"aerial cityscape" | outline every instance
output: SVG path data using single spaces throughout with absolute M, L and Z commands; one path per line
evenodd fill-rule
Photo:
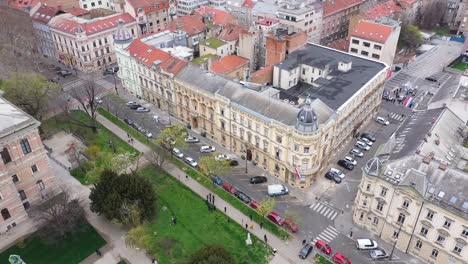
M 0 260 L 1 264 L 151 264 L 286 264 L 290 263 L 343 264 L 391 263 L 396 264 L 468 264 L 468 23 L 468 0 L 0 0 Z

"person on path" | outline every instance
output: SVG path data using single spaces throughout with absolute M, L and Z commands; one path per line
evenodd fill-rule
M 264 242 L 267 243 L 268 239 L 267 241 L 267 236 L 268 235 L 264 234 Z
M 227 209 L 225 206 L 224 209 L 225 214 Z
M 253 219 L 252 214 L 249 215 L 251 222 Z
M 102 255 L 101 251 L 98 249 L 96 249 L 96 252 L 97 256 L 101 257 Z
M 215 201 L 215 197 L 216 196 L 212 195 L 212 202 L 214 205 Z
M 305 238 L 302 242 L 303 246 L 306 242 L 306 241 Z
M 248 228 L 248 224 L 246 222 L 245 227 L 247 230 Z
M 261 222 L 260 225 L 260 229 L 264 228 L 263 227 L 263 222 Z

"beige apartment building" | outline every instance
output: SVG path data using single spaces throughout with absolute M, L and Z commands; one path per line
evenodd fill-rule
M 41 140 L 38 129 L 40 123 L 0 96 L 0 152 L 1 156 L 0 167 L 0 240 L 6 231 L 19 226 L 28 219 L 28 210 L 33 206 L 42 202 L 57 193 L 59 190 L 57 186 L 54 174 L 48 162 L 47 152 L 44 147 Z
M 144 35 L 162 31 L 166 28 L 171 20 L 170 10 L 170 5 L 169 0 L 122 0 L 123 4 L 116 5 L 117 12 L 127 13 L 131 15 L 136 20 L 138 27 L 139 31 L 139 35 Z
M 448 108 L 439 108 L 418 112 L 412 118 L 408 118 L 384 147 L 379 156 L 369 160 L 363 170 L 363 175 L 354 204 L 353 220 L 357 225 L 367 229 L 403 251 L 418 257 L 426 263 L 434 263 L 466 264 L 468 259 L 467 241 L 468 237 L 468 198 L 466 194 L 468 174 L 464 171 L 468 158 L 465 154 L 466 149 L 462 144 L 466 130 L 466 124 Z M 411 126 L 413 130 L 407 130 Z M 388 253 L 392 249 L 386 249 Z
M 67 14 L 54 17 L 49 23 L 58 55 L 59 59 L 71 68 L 86 72 L 96 72 L 116 63 L 114 36 L 120 25 L 128 28 L 132 36 L 136 37 L 138 33 L 135 19 L 128 14 L 124 13 L 88 20 L 71 16 Z

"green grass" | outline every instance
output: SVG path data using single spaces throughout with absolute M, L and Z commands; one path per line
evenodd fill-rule
M 83 184 L 86 185 L 96 182 L 100 174 L 104 168 L 104 162 L 114 155 L 128 152 L 137 154 L 138 152 L 126 142 L 122 140 L 100 124 L 97 124 L 97 133 L 94 133 L 91 128 L 83 127 L 73 123 L 69 119 L 62 116 L 60 116 L 43 121 L 41 127 L 44 137 L 48 137 L 60 131 L 71 132 L 83 139 L 86 146 L 96 145 L 99 146 L 100 154 L 94 162 L 86 162 L 79 167 L 72 170 L 71 174 Z M 73 119 L 88 123 L 91 118 L 81 111 L 72 111 Z M 112 146 L 109 142 L 111 141 L 116 150 L 114 154 Z
M 238 199 L 227 192 L 223 189 L 218 186 L 213 184 L 211 179 L 209 177 L 190 167 L 180 160 L 172 157 L 170 161 L 178 167 L 184 170 L 191 177 L 229 203 L 237 209 L 246 215 L 252 215 L 254 221 L 258 223 L 264 222 L 263 227 L 271 232 L 277 236 L 285 240 L 289 238 L 290 236 L 288 232 L 271 222 L 267 220 L 255 210 L 245 204 Z M 125 123 L 117 118 L 113 115 L 104 109 L 100 108 L 99 113 L 124 130 L 129 133 L 141 142 L 145 142 L 144 139 L 139 139 L 136 135 L 141 135 L 137 131 L 130 127 Z M 152 141 L 150 144 L 154 144 Z
M 315 261 L 316 264 L 333 264 L 333 262 L 332 262 L 320 254 L 316 254 L 314 257 Z
M 218 56 L 211 54 L 206 54 L 206 55 L 196 58 L 192 60 L 193 63 L 201 65 L 205 63 L 208 59 L 217 59 L 218 57 Z
M 468 63 L 459 62 L 455 64 L 450 67 L 464 72 L 467 68 L 468 70 Z
M 147 225 L 148 232 L 151 236 L 149 253 L 155 256 L 162 263 L 186 263 L 187 259 L 196 251 L 205 245 L 217 244 L 225 247 L 235 258 L 237 263 L 267 263 L 271 248 L 251 234 L 252 245 L 246 247 L 247 231 L 238 224 L 232 221 L 228 223 L 226 215 L 218 211 L 208 212 L 206 202 L 192 191 L 164 171 L 151 166 L 139 171 L 143 175 L 148 177 L 153 184 L 157 198 L 157 209 L 156 218 Z M 170 225 L 172 215 L 177 217 L 177 225 Z
M 450 29 L 448 26 L 440 26 L 442 27 L 438 27 L 434 29 L 431 30 L 434 31 L 437 35 L 446 36 L 451 36 Z
M 0 263 L 9 263 L 8 259 L 11 254 L 19 255 L 25 263 L 42 264 L 65 264 L 63 263 L 72 264 L 78 263 L 92 254 L 98 249 L 105 245 L 106 241 L 94 230 L 94 228 L 87 224 L 83 231 L 61 242 L 57 245 L 51 245 L 45 244 L 37 237 L 33 235 L 33 236 L 25 240 L 24 247 L 12 246 L 0 254 Z
M 216 49 L 226 44 L 224 41 L 215 38 L 211 38 L 206 40 L 205 40 L 201 42 L 200 41 L 200 45 L 203 45 L 211 48 Z

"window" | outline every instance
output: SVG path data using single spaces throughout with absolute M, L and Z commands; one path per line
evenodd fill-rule
M 446 219 L 443 226 L 444 227 L 448 229 L 449 229 L 453 221 L 449 219 Z
M 94 42 L 93 40 L 93 47 L 97 47 L 96 44 L 95 40 Z
M 422 227 L 420 233 L 422 236 L 426 236 L 428 232 L 428 228 L 426 227 Z
M 32 172 L 35 173 L 38 171 L 37 164 L 36 166 L 35 164 L 31 166 Z
M 23 202 L 23 206 L 25 210 L 28 210 L 30 207 L 30 203 L 29 202 L 25 202 L 24 204 Z
M 436 258 L 437 258 L 439 251 L 437 249 L 433 249 L 431 255 L 431 257 Z
M 282 136 L 278 135 L 276 135 L 276 142 L 281 144 L 282 142 Z
M 383 204 L 384 206 L 383 202 L 378 202 L 376 209 L 381 212 L 382 212 L 383 208 Z
M 442 235 L 439 234 L 437 239 L 436 242 L 442 245 L 444 244 L 446 238 Z
M 22 201 L 27 199 L 27 197 L 24 191 L 25 190 L 21 190 L 18 192 L 20 197 Z
M 384 187 L 382 187 L 381 191 L 380 196 L 385 197 L 387 193 L 388 189 Z
M 406 199 L 403 203 L 402 207 L 407 209 L 409 206 L 409 201 L 406 201 Z
M 7 148 L 3 148 L 3 150 L 1 152 L 1 156 L 4 164 L 6 164 L 12 161 L 12 160 Z
M 432 220 L 434 215 L 434 211 L 428 210 L 426 217 L 426 219 Z
M 380 59 L 380 55 L 376 54 L 372 54 L 372 58 L 379 59 Z
M 379 223 L 379 219 L 376 217 L 374 217 L 373 222 L 374 225 L 377 225 Z
M 421 250 L 422 245 L 422 241 L 421 240 L 417 240 L 416 245 L 415 243 L 415 248 L 419 250 L 420 248 Z
M 370 54 L 366 51 L 361 51 L 361 55 L 367 56 Z
M 11 216 L 8 210 L 8 209 L 5 208 L 1 210 L 1 214 L 4 220 L 5 221 L 10 218 L 11 218 Z
M 25 155 L 29 153 L 31 153 L 31 148 L 29 143 L 27 139 L 23 139 L 20 141 L 20 145 L 22 150 Z
M 309 154 L 310 148 L 311 147 L 304 147 L 304 154 Z
M 371 185 L 372 184 L 367 184 L 366 189 L 366 191 L 370 191 Z
M 468 236 L 468 228 L 466 227 L 464 227 L 463 232 L 462 230 L 461 236 L 466 237 Z
M 101 5 L 102 5 L 102 1 L 98 1 L 98 4 Z
M 106 52 L 109 53 L 110 53 L 110 48 L 108 47 L 106 47 Z
M 455 253 L 460 255 L 463 249 L 463 245 L 457 243 L 454 248 L 453 250 Z
M 355 44 L 359 44 L 360 42 L 360 41 L 356 39 L 352 39 L 352 43 Z
M 86 3 L 85 5 L 84 3 L 83 8 L 86 9 L 88 8 Z
M 16 174 L 12 176 L 12 180 L 14 184 L 15 183 L 19 182 L 19 179 L 17 175 Z
M 405 215 L 401 213 L 400 213 L 397 221 L 399 222 L 397 223 L 404 224 L 405 219 Z
M 222 107 L 220 110 L 220 113 L 223 117 L 224 115 L 224 109 Z
M 93 3 L 92 1 L 91 6 L 94 7 L 95 5 L 94 1 Z
M 269 129 L 266 127 L 264 127 L 264 135 L 267 136 L 268 136 L 269 132 Z
M 374 49 L 379 50 L 383 49 L 382 48 L 382 46 L 375 44 L 374 45 Z
M 393 233 L 393 238 L 398 238 L 399 234 L 399 229 L 395 229 Z
M 363 45 L 366 47 L 370 47 L 370 43 L 368 42 L 363 42 Z
M 45 186 L 42 180 L 40 180 L 36 182 L 36 184 L 40 191 L 44 190 L 45 188 Z
M 298 144 L 294 144 L 294 151 L 298 152 L 299 150 L 299 145 Z
M 352 48 L 349 50 L 353 53 L 358 53 L 358 50 L 356 48 Z

